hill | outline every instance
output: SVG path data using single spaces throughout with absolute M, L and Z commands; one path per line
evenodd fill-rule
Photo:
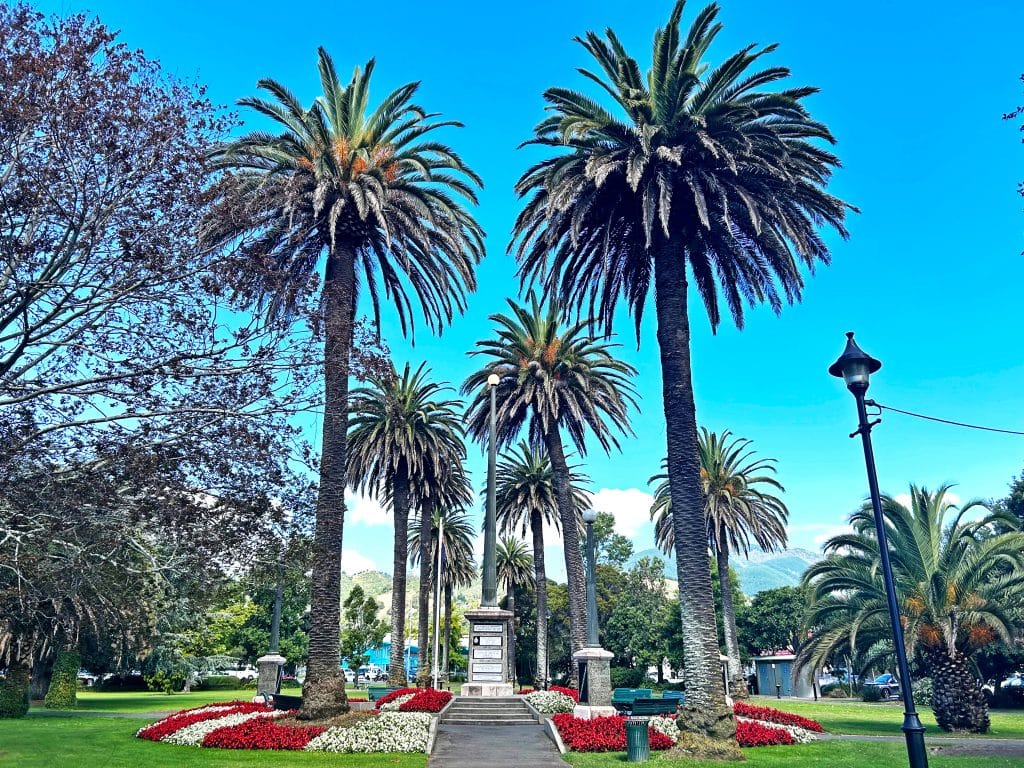
M 759 550 L 751 551 L 749 559 L 734 557 L 730 559 L 730 564 L 740 580 L 740 586 L 744 594 L 751 596 L 761 591 L 786 586 L 794 586 L 798 583 L 807 567 L 821 559 L 821 555 L 805 549 L 795 548 L 772 553 L 766 553 Z M 630 566 L 642 557 L 658 557 L 666 561 L 665 574 L 668 579 L 676 579 L 676 569 L 674 556 L 667 557 L 660 551 L 653 548 L 634 553 L 629 563 Z

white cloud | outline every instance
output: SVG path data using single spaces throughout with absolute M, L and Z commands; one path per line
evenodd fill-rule
M 958 507 L 962 504 L 962 499 L 957 493 L 948 490 L 944 495 L 945 501 Z M 912 501 L 910 494 L 899 494 L 893 497 L 897 502 L 909 509 L 911 508 Z
M 615 532 L 633 540 L 643 527 L 650 522 L 649 511 L 654 498 L 651 494 L 637 488 L 623 489 L 602 488 L 592 495 L 592 503 L 596 511 L 610 513 L 615 517 Z
M 350 575 L 369 570 L 379 570 L 377 564 L 372 560 L 353 549 L 343 549 L 341 562 L 343 572 L 350 574 Z
M 368 526 L 393 526 L 393 520 L 390 513 L 384 509 L 376 499 L 362 495 L 356 496 L 346 495 L 346 506 L 348 507 L 347 520 L 354 524 L 362 524 Z

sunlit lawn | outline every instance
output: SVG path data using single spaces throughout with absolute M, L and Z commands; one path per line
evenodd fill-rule
M 751 703 L 772 707 L 817 720 L 831 733 L 850 734 L 903 736 L 899 728 L 903 720 L 903 711 L 901 703 L 866 703 L 862 702 L 824 699 L 817 702 L 799 701 L 755 696 L 750 699 Z M 1024 738 L 1024 710 L 992 710 L 990 714 L 991 726 L 989 733 L 977 738 Z M 937 727 L 934 717 L 929 707 L 918 707 L 919 714 L 926 727 L 926 735 L 940 736 L 947 735 Z
M 160 693 L 112 693 L 86 690 L 78 692 L 78 709 L 85 711 L 101 711 L 123 713 L 138 713 L 176 711 L 215 702 L 235 700 L 250 700 L 255 694 L 255 689 L 195 691 L 187 693 L 164 694 Z M 367 699 L 366 689 L 350 689 L 346 692 L 351 700 Z M 285 689 L 282 693 L 292 695 L 299 695 L 301 691 Z
M 897 742 L 865 742 L 831 741 L 802 745 L 779 747 L 760 747 L 743 750 L 748 762 L 742 764 L 750 768 L 817 768 L 824 766 L 831 768 L 876 768 L 880 766 L 905 766 L 907 759 L 904 744 Z M 972 757 L 956 757 L 929 755 L 929 768 L 1021 768 L 1022 758 Z M 626 766 L 625 753 L 571 753 L 565 756 L 570 763 L 578 768 L 617 768 Z M 723 763 L 710 761 L 675 761 L 670 764 L 682 768 L 722 768 Z M 663 762 L 655 752 L 650 763 L 655 764 Z

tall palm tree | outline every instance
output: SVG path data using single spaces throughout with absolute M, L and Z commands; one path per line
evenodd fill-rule
M 494 372 L 500 379 L 496 394 L 496 437 L 500 445 L 508 445 L 518 437 L 524 425 L 528 424 L 530 444 L 545 447 L 551 463 L 553 487 L 563 534 L 569 601 L 571 646 L 574 652 L 584 646 L 586 631 L 585 585 L 575 506 L 572 499 L 571 471 L 567 462 L 562 436 L 563 429 L 580 453 L 585 455 L 588 429 L 606 453 L 618 444 L 612 429 L 629 434 L 628 407 L 635 406 L 634 391 L 629 379 L 636 369 L 611 355 L 615 345 L 595 340 L 586 331 L 587 323 L 565 323 L 559 304 L 552 301 L 545 310 L 532 294 L 526 307 L 508 299 L 512 315 L 498 314 L 490 316 L 497 326 L 495 338 L 478 341 L 472 354 L 487 357 L 485 365 L 466 379 L 461 390 L 473 396 L 467 409 L 468 430 L 475 439 L 484 440 L 489 430 L 489 394 L 485 387 L 488 376 Z
M 942 485 L 934 492 L 911 484 L 909 507 L 891 496 L 882 496 L 882 510 L 908 656 L 916 654 L 934 681 L 932 708 L 941 729 L 985 732 L 989 727 L 988 705 L 969 664 L 970 656 L 996 639 L 1009 643 L 1024 627 L 1019 607 L 1024 601 L 1024 534 L 1017 530 L 1019 522 L 1009 513 L 990 511 L 978 500 L 957 508 L 947 497 L 950 485 Z M 830 538 L 825 545 L 826 559 L 809 567 L 804 577 L 813 597 L 807 625 L 821 627 L 802 648 L 797 663 L 812 669 L 818 669 L 832 653 L 845 645 L 864 650 L 891 638 L 891 625 L 879 558 L 879 548 L 872 507 L 869 502 L 849 517 L 853 532 Z
M 721 589 L 724 634 L 732 689 L 741 692 L 745 690 L 740 661 L 735 609 L 729 584 L 729 558 L 733 551 L 748 557 L 752 540 L 765 553 L 784 548 L 787 541 L 788 508 L 772 491 L 784 491 L 783 487 L 774 477 L 776 460 L 771 458 L 756 458 L 749 439 L 733 438 L 728 429 L 719 435 L 702 427 L 698 436 L 701 484 L 708 544 L 715 555 Z M 650 513 L 655 523 L 655 541 L 666 554 L 675 548 L 671 496 L 667 474 L 652 476 L 649 482 L 657 484 Z
M 509 635 L 508 642 L 511 679 L 515 682 L 517 674 L 515 643 L 515 589 L 533 582 L 533 557 L 525 543 L 514 537 L 503 537 L 496 547 L 496 560 L 497 582 L 506 588 L 506 609 L 513 614 L 513 619 L 509 624 Z
M 436 562 L 439 531 L 443 530 L 441 584 L 444 595 L 444 630 L 440 669 L 446 679 L 449 666 L 449 651 L 451 642 L 453 593 L 456 588 L 470 585 L 476 573 L 473 551 L 475 531 L 464 511 L 447 511 L 435 506 L 430 529 L 429 542 L 429 556 L 431 563 Z M 420 550 L 421 527 L 415 525 L 410 531 L 410 551 L 417 554 Z M 435 605 L 435 611 L 441 609 Z
M 405 685 L 404 649 L 405 633 L 406 562 L 408 553 L 408 523 L 414 492 L 426 493 L 424 478 L 441 476 L 450 471 L 452 458 L 464 459 L 463 429 L 459 412 L 461 401 L 442 399 L 441 394 L 448 386 L 427 380 L 430 372 L 422 363 L 414 372 L 408 363 L 400 376 L 394 368 L 385 376 L 371 375 L 368 386 L 355 389 L 350 394 L 350 415 L 348 471 L 352 488 L 385 499 L 393 510 L 395 521 L 391 623 L 391 649 L 389 681 L 392 685 Z
M 523 440 L 516 449 L 503 454 L 497 465 L 495 486 L 497 527 L 505 534 L 512 534 L 518 526 L 521 536 L 526 536 L 527 530 L 531 531 L 532 541 L 536 606 L 536 625 L 537 641 L 535 687 L 539 689 L 546 685 L 545 672 L 548 668 L 547 627 L 547 593 L 543 525 L 551 525 L 558 529 L 559 520 L 550 460 L 542 448 L 532 447 Z M 573 472 L 570 466 L 570 485 L 573 504 L 578 514 L 591 506 L 590 496 L 582 489 L 590 481 L 584 474 Z
M 438 330 L 464 307 L 464 294 L 475 289 L 474 265 L 483 257 L 483 230 L 459 200 L 475 203 L 479 178 L 450 148 L 426 135 L 457 122 L 437 120 L 413 102 L 419 83 L 400 86 L 370 111 L 369 90 L 374 60 L 355 70 L 348 84 L 340 82 L 331 57 L 320 47 L 319 66 L 322 94 L 307 108 L 283 85 L 267 78 L 258 83 L 273 99 L 247 98 L 238 102 L 270 119 L 281 133 L 253 132 L 219 148 L 212 159 L 222 174 L 215 188 L 215 207 L 201 238 L 209 246 L 235 253 L 240 297 L 266 307 L 270 315 L 293 312 L 316 284 L 323 259 L 320 319 L 324 340 L 324 411 L 313 564 L 308 670 L 303 693 L 303 717 L 325 717 L 347 709 L 339 658 L 341 557 L 345 507 L 349 365 L 358 288 L 365 290 L 377 313 L 381 286 L 397 310 L 404 331 L 413 321 L 414 303 L 419 306 L 429 327 Z
M 665 27 L 655 33 L 652 65 L 646 76 L 610 29 L 604 38 L 590 31 L 579 41 L 597 62 L 599 73 L 584 72 L 610 104 L 569 89 L 553 88 L 544 93 L 551 115 L 537 126 L 533 143 L 554 148 L 554 154 L 526 170 L 516 188 L 527 199 L 515 225 L 513 245 L 523 277 L 610 330 L 621 297 L 633 315 L 638 339 L 647 296 L 653 287 L 667 433 L 667 467 L 671 488 L 686 672 L 688 727 L 715 737 L 731 738 L 735 728 L 717 669 L 717 641 L 700 484 L 696 418 L 692 385 L 687 280 L 691 275 L 714 329 L 720 324 L 719 296 L 723 296 L 736 324 L 742 326 L 744 303 L 766 302 L 775 310 L 799 298 L 804 283 L 798 266 L 829 261 L 829 252 L 816 227 L 829 224 L 844 236 L 845 203 L 823 190 L 838 159 L 815 141 L 833 142 L 829 129 L 812 119 L 801 102 L 816 89 L 801 86 L 778 91 L 760 90 L 790 74 L 783 66 L 750 71 L 774 46 L 744 48 L 713 68 L 702 60 L 722 26 L 714 22 L 719 8 L 713 3 L 698 14 L 686 36 L 679 34 L 684 2 L 678 0 Z

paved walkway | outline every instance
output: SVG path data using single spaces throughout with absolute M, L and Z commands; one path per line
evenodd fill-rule
M 562 759 L 554 743 L 541 725 L 521 726 L 468 726 L 439 724 L 433 751 L 428 761 L 428 768 L 479 768 L 484 765 L 490 768 L 566 768 L 567 764 Z

